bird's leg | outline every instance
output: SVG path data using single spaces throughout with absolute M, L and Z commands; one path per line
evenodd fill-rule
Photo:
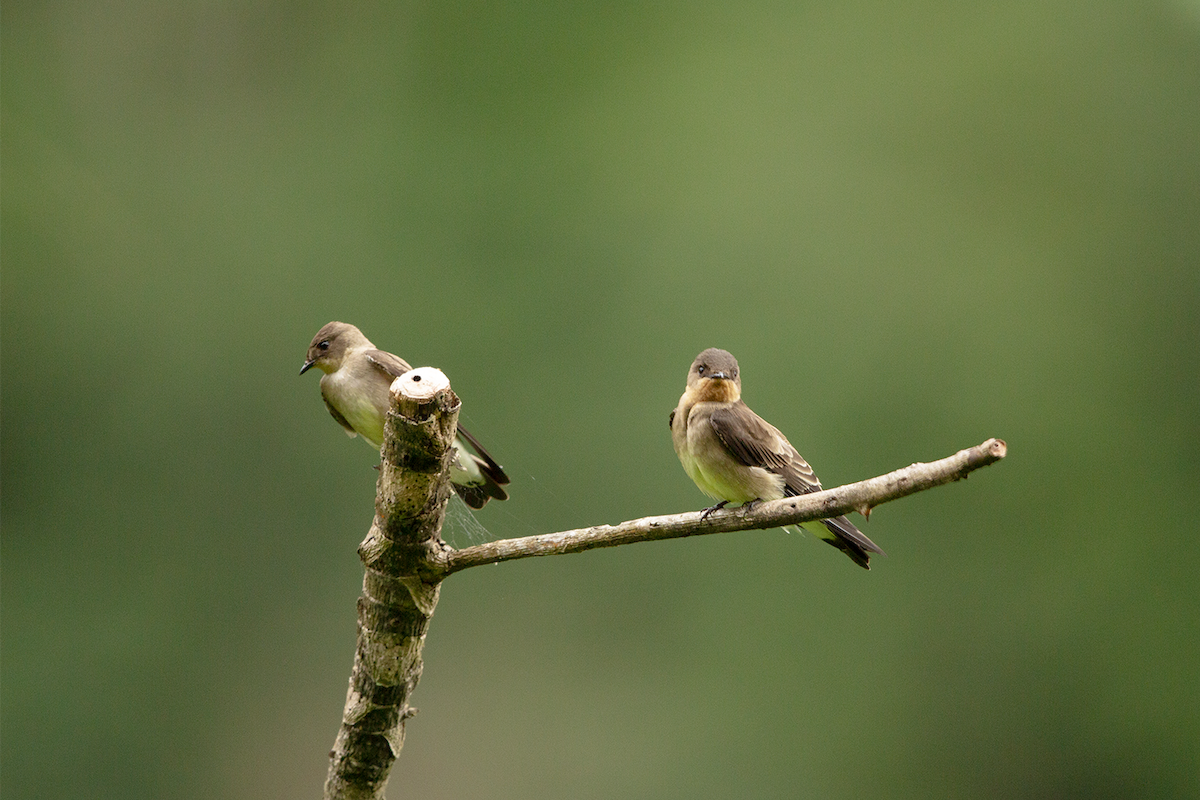
M 724 508 L 729 501 L 725 500 L 703 510 L 701 517 L 702 522 L 711 514 L 717 510 Z

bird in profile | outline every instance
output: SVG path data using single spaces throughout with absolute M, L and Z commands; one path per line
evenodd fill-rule
M 673 446 L 687 474 L 704 493 L 720 502 L 705 510 L 705 516 L 731 502 L 742 504 L 779 499 L 819 491 L 822 487 L 812 469 L 780 431 L 761 418 L 742 401 L 738 361 L 726 350 L 710 348 L 697 355 L 688 373 L 686 388 L 670 418 Z M 844 516 L 801 523 L 803 527 L 846 554 L 858 565 L 869 570 L 869 554 L 884 552 Z
M 384 424 L 390 403 L 389 388 L 393 380 L 411 369 L 409 364 L 394 354 L 380 350 L 354 325 L 336 321 L 324 325 L 312 339 L 300 375 L 315 366 L 324 373 L 320 381 L 321 394 L 329 412 L 350 437 L 359 435 L 374 448 L 380 448 L 384 438 Z M 504 486 L 510 482 L 502 468 L 472 435 L 459 424 L 455 444 L 455 459 L 451 468 L 451 481 L 454 489 L 470 508 L 482 508 L 490 499 L 505 500 L 508 496 Z

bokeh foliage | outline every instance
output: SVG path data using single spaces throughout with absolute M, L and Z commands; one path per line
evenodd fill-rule
M 1193 515 L 1200 491 L 1200 7 L 1195 2 L 639 3 L 20 2 L 5 3 L 2 24 L 2 678 L 2 775 L 5 797 L 292 798 L 319 792 L 352 658 L 360 568 L 354 550 L 371 521 L 375 461 L 326 417 L 313 376 L 295 377 L 310 336 L 331 318 L 355 322 L 382 347 L 445 370 L 465 402 L 463 416 L 514 475 L 513 499 L 476 515 L 493 536 L 512 536 L 702 507 L 671 451 L 666 421 L 697 351 L 719 345 L 740 357 L 748 402 L 786 432 L 832 486 L 1002 436 L 1011 456 L 968 481 L 880 508 L 863 527 L 890 555 L 866 574 L 830 548 L 776 531 L 661 543 L 469 571 L 446 583 L 426 650 L 426 671 L 389 796 L 462 797 L 1193 797 L 1200 792 L 1200 564 Z

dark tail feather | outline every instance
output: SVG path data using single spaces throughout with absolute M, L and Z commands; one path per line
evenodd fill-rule
M 510 480 L 501 467 L 482 446 L 477 439 L 460 425 L 457 431 L 459 438 L 467 443 L 474 452 L 470 454 L 479 468 L 484 478 L 484 484 L 467 485 L 453 484 L 454 489 L 469 507 L 476 509 L 482 508 L 490 499 L 505 500 L 509 497 L 503 486 L 509 484 Z
M 820 520 L 834 536 L 823 540 L 842 551 L 857 564 L 865 569 L 869 569 L 869 560 L 871 552 L 881 555 L 887 555 L 844 516 Z
M 475 484 L 467 485 L 452 483 L 452 487 L 468 506 L 473 509 L 480 509 L 491 499 L 505 500 L 508 496 L 504 489 L 490 481 L 483 484 Z
M 496 484 L 503 485 L 509 484 L 510 480 L 501 467 L 475 437 L 467 431 L 460 425 L 457 430 L 458 436 L 465 440 L 478 456 L 477 461 L 480 465 L 482 471 L 492 479 Z

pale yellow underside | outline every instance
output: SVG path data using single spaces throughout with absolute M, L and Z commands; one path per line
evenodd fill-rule
M 686 451 L 679 454 L 681 462 L 687 474 L 706 495 L 712 498 L 740 504 L 756 499 L 771 500 L 783 497 L 783 478 L 759 467 L 748 467 L 738 464 L 728 457 L 696 459 L 691 452 Z

